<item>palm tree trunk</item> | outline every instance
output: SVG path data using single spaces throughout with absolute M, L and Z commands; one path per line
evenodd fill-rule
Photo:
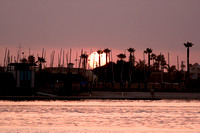
M 40 60 L 39 64 L 39 68 L 40 74 L 42 69 L 42 64 Z
M 129 81 L 128 85 L 130 88 L 131 82 L 132 78 L 131 80 L 132 74 L 133 64 L 132 55 L 130 51 L 130 59 L 129 63 L 130 61 L 129 72 Z
M 148 53 L 148 66 L 150 72 L 150 53 Z
M 187 47 L 187 78 L 188 88 L 190 88 L 190 80 L 189 77 L 190 79 L 190 75 L 189 62 L 189 47 Z
M 132 76 L 132 69 L 129 74 L 129 85 L 128 83 L 129 87 L 131 86 Z
M 86 68 L 85 59 L 84 57 L 83 61 L 84 71 Z
M 188 81 L 189 79 L 189 47 L 187 47 L 187 71 Z
M 122 62 L 121 73 L 121 82 L 123 82 L 123 67 L 124 63 L 122 59 L 121 61 Z
M 106 54 L 106 65 L 107 63 L 107 52 Z
M 146 90 L 146 85 L 147 87 L 146 82 L 146 76 L 145 63 L 145 53 L 143 53 L 143 57 L 144 67 L 144 85 Z
M 107 59 L 108 53 L 106 51 L 106 60 L 105 73 L 105 89 L 107 86 L 107 69 L 106 71 L 107 67 Z
M 101 63 L 100 62 L 101 62 L 100 59 L 100 53 L 99 55 L 99 68 Z

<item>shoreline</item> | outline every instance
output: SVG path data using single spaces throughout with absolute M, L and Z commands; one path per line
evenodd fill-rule
M 36 101 L 34 100 L 43 101 L 48 101 L 63 100 L 67 100 L 72 101 L 70 100 L 74 101 L 73 100 L 77 101 L 82 100 L 161 100 L 163 99 L 155 98 L 136 98 L 120 97 L 83 97 L 75 96 L 77 97 L 67 96 L 60 96 L 54 97 L 38 96 L 2 96 L 4 97 L 0 97 L 0 100 L 18 101 Z
M 87 92 L 77 94 L 79 95 L 73 96 L 0 96 L 0 100 L 22 101 L 40 100 L 90 100 L 94 99 L 107 100 L 200 100 L 200 93 L 188 93 L 183 92 L 179 93 L 175 92 L 155 92 L 155 98 L 151 98 L 150 92 L 110 92 L 101 91 L 103 92 L 95 92 L 97 91 L 93 92 L 91 94 Z

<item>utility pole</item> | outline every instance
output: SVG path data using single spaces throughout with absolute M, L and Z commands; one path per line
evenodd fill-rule
M 7 53 L 7 47 L 5 51 L 4 62 L 4 68 L 6 64 L 5 65 Z

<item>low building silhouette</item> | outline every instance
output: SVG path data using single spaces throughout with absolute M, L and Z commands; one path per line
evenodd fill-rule
M 8 66 L 8 70 L 6 70 L 10 73 L 12 73 L 16 82 L 16 87 L 19 88 L 35 88 L 35 66 L 38 66 L 34 63 L 10 63 Z
M 35 66 L 38 66 L 34 63 L 11 63 L 6 66 L 8 67 L 4 67 L 2 72 L 0 74 L 0 83 L 1 81 L 0 95 L 11 96 L 16 95 L 14 96 L 32 95 L 34 94 L 35 90 Z

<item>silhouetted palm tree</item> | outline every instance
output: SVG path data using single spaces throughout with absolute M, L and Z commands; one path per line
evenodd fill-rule
M 153 49 L 149 48 L 146 48 L 146 51 L 144 51 L 147 55 L 148 53 L 148 66 L 150 72 L 150 55 L 151 57 L 150 53 L 151 54 Z
M 146 65 L 144 60 L 140 60 L 140 58 L 136 65 L 135 69 L 137 77 L 136 80 L 140 82 L 144 82 L 146 85 L 146 79 L 145 70 L 147 67 L 147 65 Z
M 108 63 L 107 58 L 108 58 L 108 54 L 109 54 L 111 50 L 107 48 L 102 51 L 106 53 L 106 65 Z
M 133 52 L 134 54 L 135 50 L 134 48 L 131 48 L 127 49 L 130 54 L 129 58 L 129 62 L 132 64 L 134 64 L 134 57 Z
M 172 74 L 175 73 L 173 72 L 177 70 L 175 65 L 169 66 L 169 63 L 167 66 L 167 69 L 169 77 L 169 82 L 172 83 Z
M 108 54 L 109 54 L 111 50 L 107 48 L 102 51 L 106 53 L 106 61 L 105 74 L 105 87 L 107 87 L 107 71 L 106 68 L 107 70 L 107 66 L 108 60 L 107 62 L 108 58 Z
M 161 70 L 164 70 L 162 69 L 166 68 L 167 63 L 166 62 L 164 55 L 160 54 L 157 56 L 156 62 L 157 60 L 158 67 L 161 66 Z
M 153 64 L 154 64 L 154 60 L 155 61 L 157 57 L 156 54 L 152 53 L 151 56 L 151 60 L 153 60 Z
M 134 48 L 131 48 L 127 49 L 130 54 L 129 59 L 130 66 L 129 67 L 129 75 L 128 73 L 129 77 L 129 86 L 130 88 L 132 78 L 130 77 L 132 77 L 132 73 L 133 67 L 135 60 L 134 54 L 135 50 Z
M 83 68 L 86 69 L 86 68 L 87 64 L 86 66 L 87 62 L 88 56 L 87 54 L 82 54 L 81 57 L 83 60 Z
M 145 64 L 144 60 L 140 60 L 140 58 L 138 62 L 137 61 L 136 69 L 140 71 L 140 72 L 144 71 Z
M 155 61 L 157 57 L 156 54 L 152 53 L 150 59 L 153 60 L 153 65 L 152 69 L 155 71 L 156 70 L 156 66 Z
M 42 68 L 42 64 L 46 62 L 44 58 L 42 57 L 38 57 L 38 61 L 35 63 L 39 62 L 39 69 L 41 72 Z
M 116 56 L 119 58 L 120 58 L 121 61 L 126 58 L 126 55 L 122 53 Z
M 164 55 L 160 54 L 156 57 L 158 58 L 156 60 L 158 65 L 158 69 L 159 71 L 159 66 L 161 66 L 161 70 L 160 68 L 161 74 L 161 82 L 163 82 L 163 75 L 164 69 L 168 68 L 165 66 L 167 65 Z
M 101 65 L 101 54 L 103 54 L 103 51 L 102 50 L 98 50 L 97 52 L 99 55 L 99 68 Z
M 189 48 L 193 46 L 193 45 L 195 45 L 190 42 L 186 42 L 188 43 L 184 43 L 184 45 L 187 49 L 187 75 L 189 81 Z
M 123 83 L 123 75 L 122 77 L 123 73 L 123 67 L 124 61 L 123 61 L 126 57 L 126 55 L 122 53 L 116 56 L 119 58 L 120 58 L 120 62 L 122 63 L 120 74 L 121 74 L 121 83 Z
M 123 76 L 124 60 L 126 57 L 126 55 L 122 53 L 116 56 L 119 58 L 120 58 L 119 64 L 120 62 L 121 64 L 120 77 L 120 86 L 122 89 L 122 97 L 123 95 L 124 89 Z

